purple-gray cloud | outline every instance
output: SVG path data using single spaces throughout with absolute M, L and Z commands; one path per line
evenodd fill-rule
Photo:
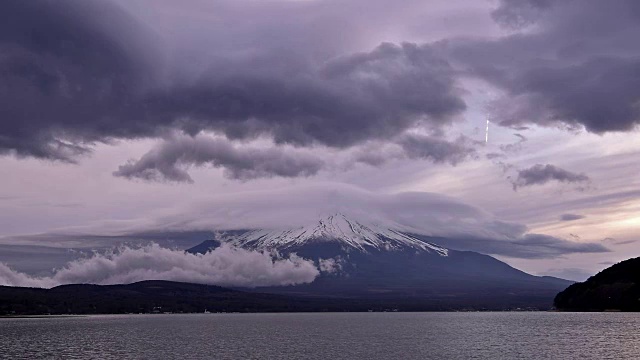
M 277 147 L 261 148 L 254 147 L 238 146 L 223 138 L 196 137 L 180 136 L 163 142 L 139 159 L 120 166 L 114 175 L 122 177 L 158 181 L 193 182 L 185 168 L 193 165 L 198 166 L 207 165 L 224 168 L 226 176 L 233 179 L 252 179 L 262 177 L 298 177 L 314 175 L 324 166 L 324 162 L 321 158 L 310 153 L 303 153 L 291 148 L 286 149 Z
M 611 131 L 630 131 L 640 123 L 638 75 L 640 71 L 640 48 L 636 39 L 640 29 L 640 3 L 634 0 L 604 2 L 596 0 L 574 1 L 540 0 L 503 0 L 493 15 L 498 22 L 515 31 L 513 35 L 491 40 L 463 40 L 447 42 L 444 47 L 458 63 L 467 76 L 478 77 L 503 90 L 507 94 L 494 104 L 493 117 L 503 125 L 520 126 L 532 123 L 549 126 L 563 124 L 570 127 L 584 127 L 589 131 L 600 133 Z
M 383 43 L 369 51 L 351 51 L 360 35 L 332 43 L 320 40 L 336 31 L 334 26 L 318 23 L 316 32 L 303 26 L 307 20 L 315 24 L 319 19 L 296 20 L 280 24 L 275 21 L 259 22 L 256 26 L 274 31 L 269 37 L 258 31 L 253 37 L 237 34 L 243 41 L 229 42 L 216 35 L 206 49 L 213 47 L 215 55 L 201 48 L 206 34 L 191 34 L 200 40 L 178 45 L 164 43 L 173 39 L 157 33 L 143 21 L 117 6 L 117 2 L 60 0 L 56 2 L 7 0 L 0 4 L 0 47 L 5 55 L 0 61 L 0 115 L 11 120 L 0 123 L 0 153 L 72 162 L 91 151 L 95 143 L 116 139 L 163 138 L 168 132 L 181 131 L 192 136 L 208 130 L 235 140 L 250 140 L 260 136 L 271 138 L 277 144 L 346 148 L 373 140 L 383 141 L 404 136 L 406 155 L 454 163 L 467 156 L 465 149 L 439 138 L 417 140 L 406 131 L 417 126 L 437 131 L 459 119 L 466 108 L 459 79 L 471 76 L 480 78 L 505 91 L 505 97 L 496 101 L 493 115 L 504 125 L 521 128 L 528 123 L 585 126 L 589 131 L 600 132 L 632 129 L 639 122 L 637 77 L 639 49 L 635 44 L 640 9 L 635 1 L 619 1 L 605 6 L 601 1 L 502 0 L 492 17 L 513 34 L 493 39 L 451 39 L 433 44 Z M 332 4 L 306 4 L 297 10 L 287 3 L 245 4 L 220 1 L 220 10 L 231 17 L 288 14 L 313 10 L 337 22 Z M 290 175 L 290 164 L 284 163 L 279 171 L 244 169 L 240 175 L 229 169 L 232 178 Z M 166 167 L 165 179 L 188 180 L 188 174 Z M 317 42 L 303 42 L 303 37 L 286 40 L 293 29 Z M 186 55 L 165 55 L 173 45 Z M 349 14 L 364 22 L 353 6 Z M 416 8 L 414 1 L 403 1 L 402 6 Z M 383 2 L 375 3 L 376 14 L 380 15 Z M 188 64 L 188 54 L 198 59 Z M 505 151 L 520 148 L 516 143 Z M 592 24 L 586 32 L 583 23 Z
M 518 138 L 518 142 L 502 145 L 499 146 L 500 150 L 504 153 L 511 153 L 518 152 L 522 149 L 523 145 L 527 140 L 527 138 L 523 135 L 517 133 L 513 135 Z M 491 159 L 492 157 L 488 153 L 487 158 Z
M 519 188 L 536 185 L 542 185 L 554 181 L 565 183 L 578 184 L 588 183 L 590 180 L 587 175 L 580 173 L 575 173 L 555 166 L 550 164 L 537 164 L 529 168 L 518 170 L 518 175 L 512 182 L 514 191 Z
M 407 157 L 414 159 L 427 159 L 437 163 L 447 162 L 454 165 L 476 154 L 473 141 L 467 138 L 460 138 L 454 142 L 447 141 L 438 137 L 413 134 L 409 134 L 402 137 L 399 141 L 399 143 L 405 152 Z
M 570 221 L 579 220 L 585 218 L 585 216 L 583 215 L 567 213 L 568 214 L 563 214 L 560 216 L 560 220 L 563 221 Z
M 168 137 L 139 159 L 129 161 L 112 174 L 119 177 L 151 181 L 194 182 L 188 173 L 189 167 L 211 166 L 224 169 L 225 176 L 232 179 L 247 180 L 260 178 L 281 177 L 288 178 L 313 176 L 323 169 L 348 168 L 360 162 L 372 166 L 380 166 L 391 160 L 405 159 L 426 160 L 436 163 L 447 163 L 455 165 L 475 154 L 474 143 L 466 138 L 460 138 L 453 142 L 433 136 L 411 134 L 388 140 L 390 145 L 382 148 L 369 145 L 357 147 L 353 153 L 346 152 L 341 160 L 335 157 L 330 165 L 325 160 L 330 154 L 327 148 L 316 147 L 312 149 L 280 145 L 269 143 L 258 146 L 230 140 L 226 138 L 201 135 L 194 136 L 176 135 Z
M 194 135 L 204 130 L 222 133 L 232 139 L 252 139 L 259 135 L 270 136 L 278 144 L 314 145 L 321 144 L 333 147 L 346 147 L 372 139 L 383 139 L 400 134 L 418 123 L 437 128 L 452 122 L 466 107 L 455 84 L 454 72 L 446 60 L 428 46 L 383 44 L 369 52 L 351 53 L 329 60 L 316 61 L 294 50 L 271 49 L 267 43 L 264 50 L 239 56 L 232 49 L 209 58 L 210 65 L 195 79 L 182 75 L 180 69 L 164 69 L 171 79 L 167 80 L 154 71 L 164 66 L 153 57 L 140 55 L 141 49 L 148 50 L 155 42 L 142 25 L 110 3 L 91 0 L 82 3 L 66 0 L 55 2 L 9 0 L 0 4 L 0 42 L 5 54 L 0 62 L 0 73 L 2 77 L 0 111 L 9 120 L 0 124 L 0 152 L 12 154 L 69 161 L 90 151 L 93 143 L 121 139 L 156 137 L 172 129 Z M 123 29 L 141 36 L 123 36 Z M 144 45 L 136 38 L 144 36 Z
M 66 0 L 53 2 L 39 0 L 31 1 L 9 0 L 0 3 L 0 114 L 0 154 L 12 154 L 68 161 L 74 161 L 77 156 L 88 153 L 92 142 L 106 139 L 104 135 L 115 137 L 126 135 L 129 130 L 125 125 L 120 131 L 117 124 L 124 125 L 127 121 L 110 110 L 126 108 L 132 95 L 142 89 L 138 86 L 151 76 L 147 66 L 147 56 L 153 49 L 141 44 L 139 37 L 147 30 L 136 25 L 134 20 L 119 9 L 107 3 L 93 0 L 76 2 Z
M 429 239 L 432 242 L 456 250 L 468 250 L 483 253 L 523 259 L 549 259 L 561 257 L 570 254 L 603 253 L 611 251 L 600 243 L 571 241 L 548 235 L 522 232 L 521 234 L 515 235 L 507 242 L 490 237 L 453 237 Z

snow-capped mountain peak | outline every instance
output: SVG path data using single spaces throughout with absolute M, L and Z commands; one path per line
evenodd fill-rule
M 418 239 L 402 232 L 397 227 L 372 223 L 366 223 L 351 219 L 341 213 L 337 213 L 320 219 L 316 223 L 289 229 L 263 230 L 253 230 L 238 234 L 221 234 L 220 240 L 240 247 L 261 250 L 285 250 L 297 248 L 310 243 L 335 242 L 346 248 L 352 248 L 362 252 L 379 251 L 396 251 L 410 249 L 427 252 L 432 252 L 442 256 L 448 256 L 448 250 L 438 246 Z

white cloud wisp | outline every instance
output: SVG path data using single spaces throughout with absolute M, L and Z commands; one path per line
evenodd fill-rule
M 49 277 L 34 277 L 13 270 L 0 262 L 0 285 L 49 288 L 64 284 L 92 283 L 104 285 L 130 283 L 146 280 L 165 280 L 225 286 L 256 287 L 261 286 L 281 286 L 310 283 L 321 273 L 313 262 L 294 255 L 284 258 L 274 258 L 270 253 L 249 251 L 224 245 L 205 254 L 193 254 L 161 247 L 155 243 L 141 248 L 123 247 L 114 252 L 106 254 L 97 254 L 89 258 L 72 261 Z

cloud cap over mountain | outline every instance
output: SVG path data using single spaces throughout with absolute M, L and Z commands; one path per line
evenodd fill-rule
M 279 230 L 294 229 L 315 224 L 318 220 L 334 214 L 342 214 L 351 219 L 404 232 L 429 237 L 428 241 L 458 250 L 468 250 L 519 258 L 552 258 L 568 254 L 607 252 L 607 248 L 597 243 L 578 242 L 540 234 L 530 233 L 525 225 L 500 220 L 488 212 L 457 199 L 439 194 L 423 192 L 412 192 L 382 195 L 345 185 L 326 183 L 321 185 L 299 186 L 270 190 L 248 192 L 240 194 L 214 196 L 194 206 L 178 207 L 146 218 L 123 221 L 110 221 L 103 224 L 72 229 L 76 234 L 103 235 L 132 238 L 137 233 L 153 232 L 166 233 L 197 231 L 248 230 L 254 229 Z M 59 236 L 65 237 L 64 230 Z

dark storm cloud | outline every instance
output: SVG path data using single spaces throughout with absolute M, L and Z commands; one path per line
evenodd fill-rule
M 210 166 L 223 169 L 226 177 L 231 179 L 246 180 L 261 178 L 280 177 L 290 178 L 312 176 L 325 169 L 347 169 L 360 162 L 372 166 L 380 166 L 391 160 L 406 159 L 430 161 L 436 163 L 447 163 L 455 165 L 475 154 L 472 141 L 464 137 L 452 142 L 432 136 L 422 135 L 403 135 L 396 139 L 388 139 L 388 144 L 365 144 L 345 153 L 340 156 L 332 155 L 327 147 L 308 148 L 278 145 L 271 142 L 251 143 L 230 140 L 226 138 L 203 135 L 191 136 L 175 134 L 162 141 L 138 160 L 133 159 L 121 166 L 113 174 L 120 177 L 151 181 L 194 182 L 188 173 L 190 167 Z M 324 161 L 329 156 L 333 156 L 331 164 Z
M 7 0 L 0 3 L 0 98 L 0 153 L 14 153 L 18 155 L 72 161 L 74 157 L 89 152 L 88 144 L 112 136 L 120 136 L 131 130 L 120 127 L 128 123 L 123 119 L 108 116 L 112 109 L 126 107 L 129 98 L 138 88 L 135 84 L 144 80 L 149 74 L 144 65 L 144 56 L 136 51 L 137 36 L 144 28 L 127 35 L 128 42 L 121 42 L 119 38 L 126 31 L 132 30 L 132 22 L 125 14 L 103 2 L 95 1 L 31 1 Z
M 568 214 L 563 214 L 560 216 L 560 220 L 563 221 L 570 221 L 579 220 L 585 218 L 585 216 L 584 215 L 574 214 L 566 213 Z
M 407 44 L 400 45 L 382 44 L 371 52 L 347 56 L 333 60 L 317 68 L 307 68 L 288 73 L 256 72 L 253 64 L 220 64 L 215 73 L 207 74 L 195 84 L 175 89 L 169 94 L 153 94 L 145 103 L 147 111 L 155 112 L 153 118 L 168 122 L 179 118 L 183 121 L 176 125 L 191 133 L 206 129 L 223 132 L 230 138 L 248 138 L 263 134 L 271 135 L 277 143 L 308 145 L 318 143 L 334 147 L 345 147 L 371 139 L 382 139 L 394 136 L 419 123 L 424 123 L 436 127 L 449 123 L 452 117 L 465 109 L 465 104 L 457 95 L 452 71 L 447 62 L 435 55 L 430 48 Z M 263 61 L 284 61 L 280 58 Z M 285 52 L 278 55 L 285 57 L 289 55 Z
M 513 29 L 520 29 L 531 25 L 543 15 L 543 11 L 551 7 L 554 0 L 501 0 L 501 6 L 492 13 L 492 18 L 501 25 Z
M 449 163 L 454 165 L 462 161 L 475 154 L 475 150 L 473 147 L 472 141 L 466 138 L 461 138 L 454 142 L 450 142 L 443 139 L 432 136 L 409 134 L 402 137 L 399 142 L 408 157 L 412 159 L 427 159 L 437 163 Z
M 501 153 L 489 153 L 484 156 L 488 159 L 491 160 L 497 159 L 504 158 L 507 156 L 505 154 Z
M 120 166 L 114 175 L 122 177 L 156 181 L 193 182 L 185 168 L 192 165 L 199 166 L 208 165 L 225 169 L 225 176 L 234 179 L 249 179 L 278 176 L 283 177 L 297 177 L 314 175 L 323 167 L 324 163 L 320 157 L 307 153 L 298 152 L 277 147 L 261 148 L 242 146 L 238 146 L 223 138 L 195 137 L 181 136 L 163 142 L 139 159 Z
M 0 61 L 0 114 L 4 120 L 0 125 L 0 152 L 33 157 L 73 161 L 77 156 L 90 152 L 92 143 L 121 138 L 155 137 L 173 128 L 194 135 L 203 130 L 221 132 L 233 139 L 252 138 L 261 135 L 272 136 L 275 142 L 301 145 L 322 144 L 334 147 L 347 147 L 366 140 L 394 136 L 419 123 L 437 128 L 452 121 L 452 117 L 464 110 L 466 106 L 457 93 L 453 72 L 448 63 L 428 46 L 382 44 L 371 52 L 352 54 L 317 64 L 294 50 L 266 48 L 241 57 L 221 51 L 210 59 L 208 69 L 195 79 L 181 78 L 177 69 L 168 69 L 169 79 L 161 78 L 159 61 L 154 54 L 155 36 L 107 1 L 25 1 L 9 0 L 0 3 L 0 48 L 4 51 Z
M 640 122 L 640 47 L 636 38 L 640 32 L 640 1 L 626 0 L 606 2 L 596 0 L 574 1 L 534 0 L 503 0 L 500 7 L 493 14 L 495 19 L 508 28 L 516 30 L 515 34 L 495 40 L 480 41 L 474 40 L 452 41 L 445 46 L 470 76 L 479 77 L 502 89 L 507 95 L 496 102 L 493 116 L 504 125 L 515 126 L 530 123 L 545 125 L 563 124 L 570 127 L 585 127 L 589 132 L 630 131 Z
M 541 164 L 537 164 L 527 169 L 518 170 L 517 178 L 513 182 L 513 187 L 515 191 L 518 187 L 523 187 L 537 185 L 542 185 L 552 181 L 556 181 L 564 183 L 586 183 L 590 180 L 588 176 L 584 174 L 571 172 L 550 164 L 543 165 Z
M 184 59 L 163 63 L 154 33 L 110 2 L 93 0 L 83 1 L 8 0 L 0 3 L 0 117 L 0 153 L 70 161 L 91 151 L 93 143 L 115 139 L 155 137 L 177 129 L 193 135 L 205 130 L 223 133 L 231 139 L 246 139 L 266 134 L 279 143 L 302 145 L 319 144 L 342 148 L 370 140 L 399 136 L 416 125 L 436 128 L 449 123 L 466 108 L 455 83 L 459 75 L 479 77 L 504 90 L 507 96 L 497 101 L 494 114 L 502 124 L 521 129 L 527 123 L 585 126 L 589 131 L 600 132 L 631 129 L 639 122 L 639 99 L 640 49 L 636 40 L 640 27 L 640 4 L 633 0 L 604 3 L 600 1 L 504 0 L 492 16 L 496 21 L 516 33 L 494 40 L 452 40 L 426 45 L 384 43 L 370 52 L 346 53 L 346 43 L 335 48 L 344 55 L 335 58 L 335 51 L 314 55 L 329 45 L 304 42 L 300 34 L 292 44 L 280 39 L 290 31 L 285 23 L 274 28 L 277 41 L 269 43 L 269 36 L 259 36 L 260 41 L 243 40 L 239 46 L 223 42 L 218 34 L 207 45 L 215 55 L 198 58 L 197 70 L 187 71 L 193 66 Z M 304 21 L 290 26 L 316 40 L 333 31 L 323 25 L 317 34 L 301 25 Z M 230 16 L 239 16 L 230 2 L 218 10 Z M 291 4 L 279 5 L 292 11 Z
M 528 139 L 524 136 L 516 133 L 517 134 L 513 134 L 518 138 L 518 142 L 502 145 L 499 146 L 500 150 L 504 153 L 510 153 L 517 152 L 521 150 L 522 150 L 523 144 Z M 490 157 L 487 158 L 491 159 Z

